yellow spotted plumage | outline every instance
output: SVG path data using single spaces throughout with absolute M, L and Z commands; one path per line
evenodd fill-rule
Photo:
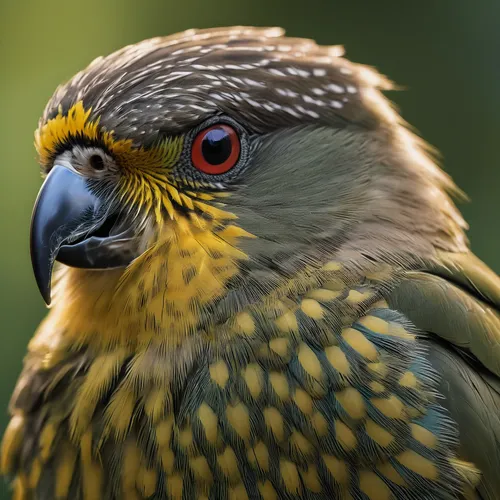
M 185 359 L 159 380 L 155 375 L 163 356 L 151 345 L 128 355 L 119 347 L 91 360 L 86 349 L 75 354 L 81 359 L 68 375 L 75 388 L 66 418 L 61 421 L 49 413 L 47 426 L 38 439 L 37 454 L 29 459 L 29 488 L 37 489 L 37 462 L 45 463 L 51 454 L 68 458 L 54 469 L 53 484 L 60 498 L 68 498 L 71 481 L 70 473 L 76 469 L 88 483 L 84 495 L 90 499 L 105 494 L 108 460 L 116 463 L 114 472 L 121 480 L 111 486 L 125 498 L 148 498 L 157 491 L 175 499 L 182 491 L 195 495 L 234 495 L 238 488 L 250 497 L 272 498 L 273 491 L 305 496 L 304 491 L 341 498 L 349 491 L 353 497 L 364 493 L 370 498 L 392 498 L 391 491 L 423 493 L 430 487 L 444 488 L 444 482 L 460 487 L 460 476 L 448 450 L 454 438 L 451 423 L 430 396 L 435 377 L 429 366 L 412 367 L 421 350 L 399 314 L 375 306 L 381 295 L 373 287 L 370 301 L 358 306 L 359 321 L 336 328 L 329 321 L 330 309 L 312 321 L 325 322 L 331 335 L 313 340 L 300 331 L 300 302 L 291 310 L 299 326 L 297 337 L 282 337 L 267 299 L 239 313 L 240 320 L 227 322 L 227 339 L 217 347 L 208 335 L 197 351 L 196 358 Z M 10 461 L 19 460 L 23 445 L 23 416 L 12 422 L 5 445 Z M 335 311 L 352 308 L 351 293 L 356 282 L 350 282 L 335 301 Z M 426 414 L 433 414 L 442 426 L 432 432 L 421 423 Z M 152 362 L 149 368 L 135 375 L 130 368 L 144 356 Z M 321 282 L 337 276 L 322 272 L 316 278 Z M 185 395 L 179 399 L 178 385 L 183 379 Z M 68 441 L 54 441 L 55 434 L 72 438 Z M 96 369 L 99 373 L 89 385 L 88 376 Z M 387 369 L 368 369 L 383 362 Z M 417 416 L 410 417 L 410 409 L 419 409 Z M 266 345 L 267 355 L 261 356 L 261 346 Z M 286 361 L 276 362 L 291 350 Z M 318 305 L 333 300 L 328 295 Z M 180 406 L 170 403 L 170 393 Z M 353 464 L 364 463 L 364 471 Z M 181 347 L 179 356 L 187 356 Z M 188 361 L 195 361 L 188 370 Z

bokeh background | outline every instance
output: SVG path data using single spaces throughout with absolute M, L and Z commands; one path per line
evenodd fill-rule
M 496 0 L 429 0 L 414 2 L 374 0 L 215 0 L 42 0 L 0 0 L 0 426 L 2 435 L 7 421 L 7 403 L 20 370 L 27 342 L 46 311 L 32 276 L 29 254 L 28 237 L 31 211 L 40 183 L 33 145 L 33 132 L 46 102 L 57 85 L 70 77 L 96 57 L 147 37 L 173 33 L 189 28 L 239 24 L 283 26 L 290 35 L 314 38 L 322 44 L 345 44 L 349 58 L 377 67 L 407 89 L 391 95 L 408 121 L 433 145 L 441 151 L 444 167 L 472 200 L 461 207 L 471 227 L 469 234 L 473 250 L 496 271 L 500 271 L 499 191 L 500 185 L 500 64 L 498 53 L 500 46 L 500 2 Z M 7 488 L 0 484 L 0 499 L 9 498 Z

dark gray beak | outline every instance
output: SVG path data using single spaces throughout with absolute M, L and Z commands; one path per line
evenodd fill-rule
M 93 192 L 85 178 L 65 167 L 56 164 L 51 170 L 40 190 L 34 208 L 31 224 L 30 245 L 32 263 L 36 281 L 43 298 L 48 306 L 51 300 L 51 280 L 52 270 L 55 260 L 72 267 L 92 269 L 106 269 L 127 266 L 135 256 L 130 244 L 133 239 L 132 231 L 128 228 L 123 228 L 124 224 L 116 214 L 107 213 L 102 199 Z

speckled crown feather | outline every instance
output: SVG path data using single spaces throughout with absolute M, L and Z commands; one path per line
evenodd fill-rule
M 235 27 L 222 29 L 190 30 L 173 36 L 154 38 L 122 49 L 106 57 L 100 57 L 58 90 L 48 104 L 40 124 L 42 125 L 62 111 L 63 116 L 77 101 L 83 101 L 84 109 L 92 109 L 90 120 L 100 119 L 100 125 L 108 130 L 114 130 L 119 138 L 130 138 L 143 145 L 152 143 L 161 133 L 178 133 L 216 113 L 238 113 L 250 130 L 261 132 L 296 123 L 354 123 L 371 128 L 381 121 L 380 110 L 368 105 L 365 92 L 359 90 L 380 87 L 389 88 L 389 82 L 367 67 L 354 64 L 342 58 L 343 50 L 340 46 L 319 46 L 311 40 L 284 37 L 280 28 Z

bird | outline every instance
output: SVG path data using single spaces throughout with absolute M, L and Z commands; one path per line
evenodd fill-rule
M 455 204 L 466 197 L 437 163 L 436 154 L 403 120 L 384 94 L 398 88 L 375 69 L 346 59 L 342 46 L 322 46 L 309 39 L 287 37 L 282 29 L 237 26 L 196 30 L 146 40 L 97 59 L 54 92 L 41 117 L 34 139 L 44 180 L 31 216 L 30 245 L 33 270 L 42 297 L 51 308 L 31 341 L 10 405 L 11 420 L 2 439 L 1 472 L 10 480 L 15 500 L 260 499 L 500 499 L 500 278 L 470 250 L 466 224 Z

